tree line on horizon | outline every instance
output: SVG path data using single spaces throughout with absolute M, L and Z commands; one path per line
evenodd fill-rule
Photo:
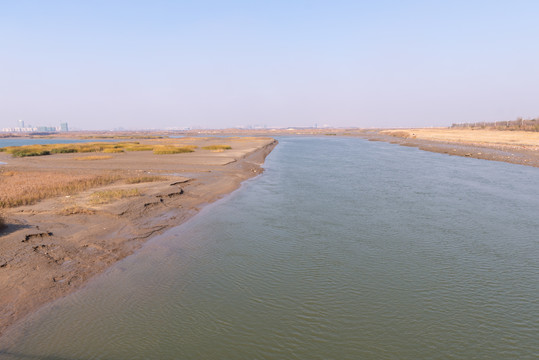
M 463 123 L 452 123 L 451 128 L 483 129 L 504 130 L 510 130 L 514 131 L 518 130 L 523 131 L 528 131 L 539 132 L 539 117 L 535 118 L 525 119 L 520 117 L 515 120 L 507 121 L 485 122 Z

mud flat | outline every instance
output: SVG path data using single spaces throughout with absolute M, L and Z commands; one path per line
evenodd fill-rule
M 64 154 L 15 158 L 4 152 L 0 154 L 0 179 L 0 201 L 8 201 L 7 194 L 25 189 L 21 197 L 51 190 L 52 182 L 68 181 L 64 187 L 69 193 L 43 199 L 31 205 L 7 206 L 0 210 L 7 226 L 0 230 L 0 328 L 1 335 L 7 327 L 44 304 L 78 289 L 91 277 L 102 272 L 112 264 L 131 254 L 153 235 L 180 224 L 196 214 L 203 206 L 216 200 L 238 188 L 241 182 L 262 172 L 261 164 L 277 143 L 274 139 L 265 137 L 246 138 L 195 138 L 142 140 L 141 144 L 168 146 L 184 145 L 193 147 L 195 152 L 161 155 L 148 151 L 138 151 L 114 153 Z M 86 188 L 79 191 L 71 185 L 86 181 Z M 109 184 L 92 186 L 87 184 L 99 184 L 100 179 L 108 179 Z M 219 149 L 228 145 L 231 149 Z

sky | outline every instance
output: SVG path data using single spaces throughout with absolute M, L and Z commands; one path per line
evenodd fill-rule
M 453 123 L 502 121 L 539 116 L 539 1 L 459 1 L 371 1 L 319 0 L 218 1 L 202 0 L 184 1 L 46 0 L 0 0 L 0 127 L 17 127 L 17 119 L 33 125 L 54 126 L 66 121 L 72 129 L 101 130 L 120 128 L 129 129 L 216 128 L 256 126 L 277 127 L 331 126 L 338 127 L 415 127 L 448 126 Z

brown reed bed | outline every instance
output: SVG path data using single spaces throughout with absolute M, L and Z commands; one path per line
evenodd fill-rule
M 9 172 L 0 173 L 0 208 L 7 208 L 34 204 L 41 200 L 54 197 L 72 195 L 93 188 L 110 184 L 115 182 L 125 177 L 117 173 L 87 174 L 83 174 L 63 173 L 55 171 L 31 171 L 17 172 L 11 171 Z
M 54 154 L 71 153 L 81 153 L 102 152 L 106 151 L 111 152 L 121 152 L 124 146 L 125 147 L 137 144 L 123 143 L 78 143 L 73 144 L 53 144 L 37 145 L 15 146 L 0 148 L 0 150 L 8 153 L 15 157 L 41 156 Z
M 138 189 L 116 189 L 112 190 L 106 190 L 100 191 L 93 193 L 90 197 L 90 203 L 96 205 L 109 203 L 113 201 L 118 200 L 129 197 L 139 196 L 142 195 Z
M 158 145 L 154 147 L 153 152 L 155 154 L 161 155 L 166 154 L 170 154 L 189 153 L 194 152 L 197 147 L 192 145 L 178 146 L 176 146 Z
M 205 146 L 201 148 L 205 150 L 217 151 L 221 151 L 228 150 L 232 149 L 232 147 L 228 145 L 208 145 L 210 146 Z
M 154 182 L 163 181 L 167 180 L 167 177 L 161 176 L 137 176 L 139 177 L 134 177 L 126 179 L 125 182 L 128 184 L 134 184 L 143 183 Z
M 80 206 L 72 206 L 64 208 L 60 211 L 59 212 L 60 215 L 68 216 L 69 215 L 92 215 L 96 213 L 96 211 L 92 209 L 85 208 Z
M 163 145 L 141 144 L 138 142 L 128 142 L 106 143 L 102 142 L 94 143 L 55 144 L 36 145 L 14 146 L 0 148 L 0 152 L 5 152 L 15 157 L 43 156 L 55 154 L 76 153 L 90 153 L 94 152 L 113 153 L 120 153 L 128 151 L 152 151 L 156 154 L 172 154 L 193 152 L 198 146 L 185 144 L 175 139 L 174 143 Z

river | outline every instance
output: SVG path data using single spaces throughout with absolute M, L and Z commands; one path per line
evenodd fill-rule
M 16 326 L 0 340 L 0 359 L 426 359 L 536 359 L 539 355 L 539 168 L 431 153 L 412 148 L 351 138 L 283 138 L 265 162 L 266 173 L 243 184 L 239 190 L 206 208 L 188 222 L 151 239 L 139 252 L 121 261 L 80 290 L 41 309 Z

